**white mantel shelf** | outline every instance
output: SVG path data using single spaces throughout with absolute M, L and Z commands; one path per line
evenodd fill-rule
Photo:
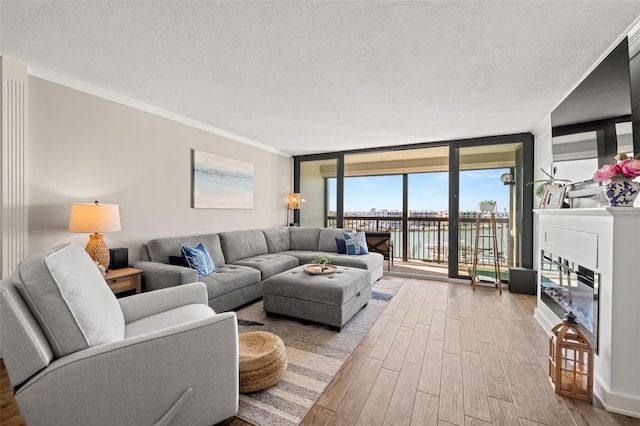
M 544 209 L 534 210 L 538 226 L 538 248 L 578 263 L 600 274 L 599 287 L 599 350 L 594 363 L 594 394 L 606 409 L 634 417 L 640 417 L 640 248 L 638 242 L 640 238 L 640 208 L 630 207 L 604 207 L 581 209 Z M 561 321 L 540 299 L 540 286 L 541 274 L 538 274 L 538 301 L 534 316 L 548 334 L 553 326 Z
M 533 210 L 535 214 L 544 215 L 571 216 L 605 216 L 603 217 L 612 216 L 640 216 L 640 207 L 603 207 L 601 208 L 587 208 L 565 209 L 537 209 Z

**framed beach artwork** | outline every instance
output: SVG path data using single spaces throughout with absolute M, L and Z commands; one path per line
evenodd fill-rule
M 213 154 L 193 149 L 192 154 L 192 208 L 246 209 L 253 209 L 254 197 L 253 188 L 254 164 Z

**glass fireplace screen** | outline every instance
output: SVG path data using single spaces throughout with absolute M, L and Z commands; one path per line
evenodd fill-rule
M 598 300 L 599 274 L 570 260 L 544 250 L 541 253 L 540 283 L 541 287 L 541 300 L 561 319 L 565 313 L 573 312 L 597 352 L 598 328 Z

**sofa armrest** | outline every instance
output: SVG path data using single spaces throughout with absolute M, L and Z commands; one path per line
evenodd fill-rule
M 92 424 L 97 425 L 130 424 L 151 425 L 163 418 L 183 395 L 188 394 L 187 408 L 179 409 L 174 420 L 174 424 L 215 424 L 236 414 L 238 405 L 238 338 L 235 312 L 227 312 L 132 338 L 80 351 L 54 361 L 50 366 L 34 376 L 16 391 L 16 397 L 27 424 Z
M 190 268 L 157 262 L 143 261 L 134 261 L 132 266 L 143 270 L 142 279 L 144 291 L 156 290 L 180 285 L 181 284 L 190 283 L 198 281 L 197 271 Z
M 182 285 L 134 295 L 118 299 L 126 323 L 136 321 L 142 318 L 182 306 L 192 304 L 208 304 L 208 295 L 205 283 L 197 282 Z

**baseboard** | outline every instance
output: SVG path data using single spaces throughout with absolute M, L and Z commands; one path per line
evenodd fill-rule
M 594 380 L 594 394 L 605 410 L 633 417 L 640 418 L 640 396 L 635 397 L 613 393 L 596 377 Z
M 551 335 L 551 331 L 554 326 L 560 322 L 560 321 L 556 314 L 538 300 L 537 308 L 534 308 L 534 312 L 533 316 L 539 324 L 547 334 L 549 336 Z
M 423 274 L 406 272 L 390 271 L 385 270 L 383 275 L 399 277 L 406 278 L 413 278 L 425 280 L 447 282 L 459 284 L 471 284 L 471 281 L 468 279 L 464 279 L 450 278 L 446 276 L 432 275 Z

